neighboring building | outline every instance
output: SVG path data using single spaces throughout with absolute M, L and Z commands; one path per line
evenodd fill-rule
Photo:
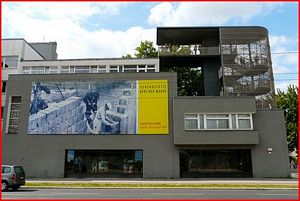
M 20 62 L 19 74 L 10 76 L 7 85 L 7 108 L 4 113 L 3 162 L 9 164 L 20 164 L 24 166 L 28 177 L 133 177 L 156 178 L 205 177 L 289 177 L 289 165 L 283 111 L 275 109 L 273 78 L 267 30 L 261 27 L 199 27 L 195 28 L 158 28 L 157 37 L 160 58 L 148 59 L 82 59 L 38 61 L 34 60 Z M 203 87 L 201 96 L 186 97 L 177 95 L 177 78 L 176 73 L 158 71 L 169 71 L 171 67 L 183 67 L 201 71 Z
M 51 59 L 53 60 L 57 59 L 56 46 L 56 42 L 44 43 L 29 43 L 25 40 L 21 38 L 20 39 L 16 38 L 17 39 L 2 39 L 2 110 L 5 105 L 6 93 L 6 87 L 9 74 L 18 74 L 22 73 L 20 65 L 21 61 L 32 60 L 36 60 L 38 61 Z M 42 53 L 46 52 L 47 54 Z
M 31 46 L 42 55 L 45 59 L 46 60 L 57 60 L 58 54 L 56 52 L 57 47 L 57 43 L 55 42 L 51 42 L 47 43 L 43 42 L 38 42 L 40 43 L 30 43 Z

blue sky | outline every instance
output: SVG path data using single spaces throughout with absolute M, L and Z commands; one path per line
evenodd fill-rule
M 58 53 L 59 59 L 72 58 L 95 58 L 120 57 L 128 53 L 134 54 L 134 50 L 141 40 L 150 40 L 156 42 L 156 26 L 208 26 L 253 25 L 266 27 L 269 31 L 271 51 L 278 54 L 272 54 L 272 58 L 275 81 L 275 87 L 284 90 L 288 84 L 298 84 L 298 55 L 290 52 L 298 51 L 298 3 L 223 3 L 201 2 L 181 2 L 177 3 L 161 2 L 112 3 L 108 2 L 87 3 L 83 2 L 36 2 L 12 3 L 2 2 L 2 38 L 24 38 L 29 42 L 56 41 L 58 45 Z

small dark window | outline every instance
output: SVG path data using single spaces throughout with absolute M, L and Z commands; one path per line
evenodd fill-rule
M 7 82 L 6 81 L 2 81 L 2 93 L 6 93 L 6 88 Z

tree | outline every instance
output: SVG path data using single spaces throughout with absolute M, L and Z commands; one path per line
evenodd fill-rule
M 136 57 L 139 58 L 151 58 L 158 57 L 158 52 L 155 48 L 154 46 L 153 48 L 153 42 L 147 40 L 145 41 L 141 41 L 140 46 L 139 46 L 135 49 L 137 52 L 135 54 Z
M 201 68 L 181 67 L 172 67 L 168 69 L 171 72 L 176 72 L 177 74 L 177 91 L 179 96 L 200 96 L 204 94 L 203 83 L 203 75 L 201 69 Z
M 198 68 L 186 66 L 187 67 L 174 67 L 164 68 L 171 72 L 176 72 L 177 74 L 177 91 L 179 96 L 200 96 L 204 95 L 203 80 L 203 75 L 202 70 L 199 66 Z M 176 45 L 172 45 L 164 51 L 166 51 L 167 56 L 168 54 L 173 55 L 190 55 L 192 54 L 191 45 L 183 46 Z
M 129 59 L 131 59 L 133 57 L 129 54 L 125 54 L 127 55 L 123 55 L 122 58 Z
M 298 153 L 298 88 L 293 85 L 289 85 L 286 92 L 283 92 L 279 90 L 277 90 L 276 101 L 278 107 L 284 110 L 284 114 L 286 127 L 288 146 L 290 152 L 296 151 L 297 155 Z
M 177 72 L 177 90 L 179 96 L 200 96 L 204 94 L 203 83 L 203 74 L 200 68 L 186 67 L 166 67 L 165 70 L 171 72 Z M 149 58 L 158 57 L 158 51 L 153 46 L 153 42 L 145 40 L 147 41 L 141 41 L 140 45 L 135 49 L 136 51 L 135 56 L 138 58 Z M 163 49 L 167 55 L 191 55 L 191 45 L 185 46 L 171 45 Z M 131 58 L 130 54 L 125 55 L 127 56 L 122 56 L 122 58 Z

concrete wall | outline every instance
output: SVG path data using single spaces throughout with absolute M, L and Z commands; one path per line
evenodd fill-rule
M 210 60 L 207 60 L 203 61 L 203 66 L 204 86 L 204 92 L 205 96 L 219 96 L 221 89 L 221 85 L 220 81 L 218 77 L 218 72 L 221 65 L 219 61 L 218 63 L 218 60 L 208 61 Z
M 15 39 L 17 40 L 2 40 L 2 56 L 10 55 L 15 56 L 19 55 L 22 56 L 23 56 L 23 52 L 24 40 L 20 39 Z
M 253 176 L 258 178 L 265 177 L 290 177 L 288 153 L 283 111 L 279 110 L 256 110 L 255 105 L 255 99 L 250 97 L 176 97 L 173 102 L 174 109 L 174 117 L 173 121 L 174 127 L 174 142 L 178 148 L 199 149 L 251 149 L 252 160 Z M 193 113 L 197 112 L 202 113 L 227 112 L 246 112 L 253 113 L 253 131 L 196 131 L 184 131 L 184 113 Z M 268 153 L 268 148 L 272 148 L 273 150 L 271 154 Z
M 40 54 L 31 46 L 26 42 L 24 44 L 24 50 L 23 59 L 26 60 L 44 60 L 44 57 Z
M 30 46 L 28 44 L 24 39 L 5 39 L 3 40 L 2 41 L 2 56 L 18 56 L 18 60 L 24 59 L 37 60 L 43 60 L 42 56 L 40 55 Z M 2 80 L 8 80 L 9 75 L 12 74 L 17 74 L 21 73 L 20 62 L 18 62 L 18 66 L 15 68 L 3 68 L 2 71 Z M 5 106 L 5 96 L 3 93 L 2 106 Z
M 290 175 L 288 153 L 286 134 L 284 122 L 285 123 L 283 112 L 282 110 L 258 110 L 256 114 L 253 115 L 254 125 L 254 129 L 259 132 L 259 144 L 254 146 L 252 150 L 252 154 L 253 174 L 254 177 L 289 177 Z M 272 152 L 270 155 L 268 152 L 268 148 L 272 148 Z
M 47 60 L 56 60 L 58 55 L 57 55 L 56 51 L 57 47 L 57 43 L 55 42 L 51 42 L 47 43 L 30 43 L 31 46 L 42 55 Z
M 254 98 L 250 97 L 230 97 L 232 98 L 226 97 L 176 97 L 173 102 L 173 110 L 174 116 L 173 120 L 174 126 L 174 143 L 177 145 L 211 145 L 234 144 L 259 144 L 258 136 L 258 132 L 250 130 L 226 130 L 228 131 L 220 130 L 216 131 L 212 130 L 185 130 L 184 123 L 184 113 L 223 113 L 244 112 L 253 113 L 256 111 Z
M 89 65 L 98 66 L 96 65 L 102 66 L 106 66 L 106 69 L 108 73 L 109 71 L 109 66 L 128 65 L 154 65 L 155 67 L 155 72 L 159 72 L 159 60 L 155 58 L 156 59 L 129 59 L 116 58 L 112 59 L 74 59 L 62 60 L 46 61 L 48 60 L 42 61 L 25 61 L 21 62 L 21 69 L 25 66 L 33 67 L 48 66 L 57 66 L 59 72 L 61 71 L 61 67 L 64 66 L 91 66 Z
M 179 177 L 179 154 L 174 145 L 173 141 L 174 137 L 172 133 L 173 125 L 171 119 L 172 115 L 172 100 L 176 93 L 176 74 L 172 73 L 126 73 L 121 74 L 79 74 L 65 75 L 61 74 L 53 76 L 49 75 L 17 75 L 11 76 L 8 85 L 8 96 L 14 95 L 18 95 L 22 96 L 22 101 L 19 134 L 3 134 L 3 164 L 20 164 L 24 167 L 28 177 L 64 177 L 65 149 L 118 149 L 122 150 L 127 149 L 136 149 L 143 150 L 143 176 L 146 178 L 156 177 L 167 178 L 175 178 Z M 84 80 L 94 81 L 103 79 L 126 79 L 130 80 L 143 79 L 165 79 L 169 80 L 169 122 L 170 135 L 73 135 L 28 135 L 27 132 L 30 103 L 30 93 L 32 82 L 36 80 L 47 81 L 61 81 Z M 6 114 L 4 117 L 4 132 L 6 127 Z
M 18 40 L 2 40 L 2 56 L 18 56 L 18 60 L 22 59 L 24 54 L 24 49 L 25 41 L 20 39 Z M 18 62 L 18 67 L 14 68 L 6 68 L 2 69 L 2 80 L 8 80 L 9 73 L 10 74 L 18 74 L 19 72 L 19 63 L 21 62 Z

